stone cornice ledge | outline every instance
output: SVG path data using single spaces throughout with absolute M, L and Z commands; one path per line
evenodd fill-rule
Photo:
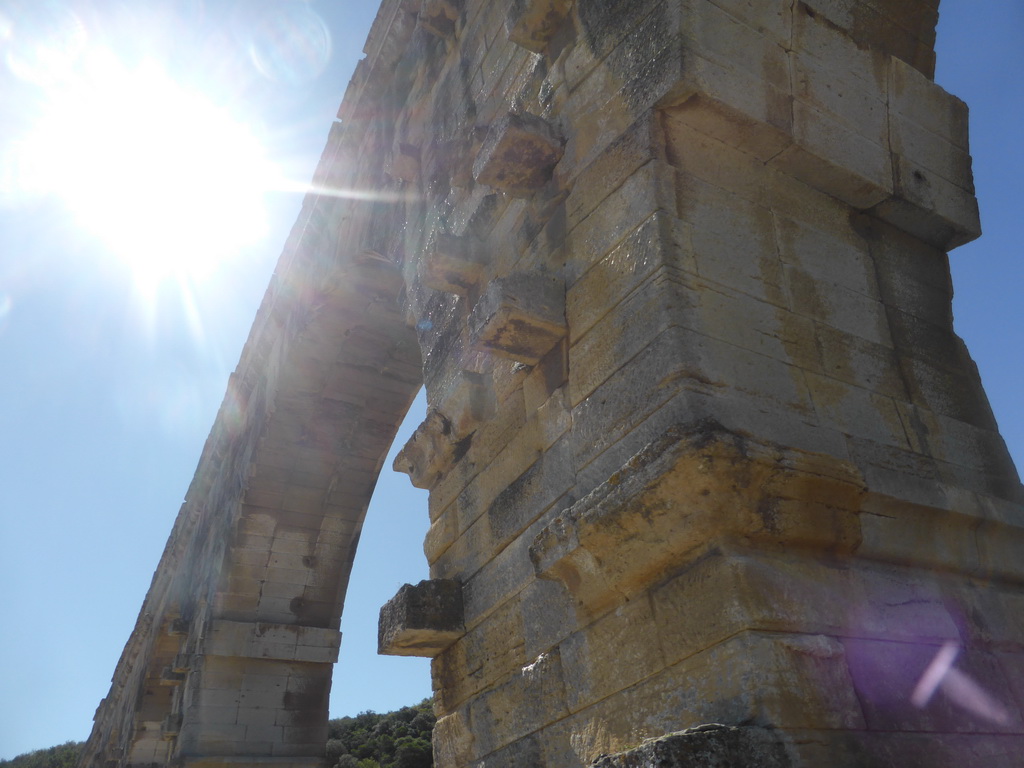
M 863 479 L 854 465 L 828 456 L 785 448 L 733 432 L 708 419 L 694 423 L 674 425 L 626 462 L 624 466 L 591 493 L 561 513 L 537 536 L 529 550 L 538 577 L 561 580 L 584 606 L 595 609 L 634 593 L 717 545 L 757 543 L 760 548 L 813 548 L 832 555 L 854 552 L 861 542 L 859 511 L 865 491 Z

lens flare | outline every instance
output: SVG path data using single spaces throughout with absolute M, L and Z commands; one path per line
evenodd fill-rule
M 316 11 L 304 2 L 285 2 L 264 8 L 254 29 L 249 47 L 249 53 L 253 64 L 261 74 L 273 81 L 289 85 L 298 85 L 313 80 L 322 72 L 328 62 L 331 52 L 331 36 L 326 24 Z
M 82 59 L 79 77 L 67 88 L 50 87 L 47 107 L 20 147 L 20 185 L 24 190 L 50 193 L 63 201 L 80 226 L 128 264 L 143 282 L 157 282 L 174 274 L 202 277 L 224 258 L 257 241 L 266 233 L 263 194 L 276 185 L 276 174 L 256 137 L 232 116 L 194 91 L 181 87 L 154 61 L 127 68 L 112 52 L 100 49 Z
M 923 674 L 911 697 L 912 703 L 920 709 L 926 706 L 939 689 L 956 705 L 982 719 L 1004 726 L 1010 722 L 1010 715 L 1005 707 L 968 675 L 953 666 L 960 649 L 956 643 L 947 642 L 942 647 Z
M 53 0 L 11 1 L 0 12 L 2 36 L 6 41 L 4 59 L 9 71 L 23 81 L 44 87 L 67 81 L 73 77 L 77 64 L 88 45 L 88 34 L 82 21 L 67 4 Z

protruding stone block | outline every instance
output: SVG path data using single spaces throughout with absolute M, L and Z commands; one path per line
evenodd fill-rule
M 477 182 L 502 190 L 514 196 L 527 197 L 547 182 L 563 153 L 563 143 L 553 127 L 544 119 L 528 113 L 511 113 L 494 124 L 489 131 L 473 166 L 473 176 Z
M 420 151 L 418 147 L 412 144 L 404 143 L 397 143 L 387 161 L 385 167 L 385 171 L 391 178 L 409 183 L 417 181 L 420 175 Z
M 522 47 L 535 52 L 542 52 L 564 21 L 569 10 L 570 4 L 569 0 L 515 0 L 510 8 L 506 17 L 505 26 L 510 41 Z
M 792 764 L 785 747 L 777 732 L 758 726 L 730 726 L 718 724 L 709 724 L 667 735 L 660 738 L 646 741 L 636 748 L 612 755 L 603 755 L 591 764 L 591 768 L 646 768 L 651 765 L 663 768 L 726 768 L 730 766 L 758 766 L 762 768 L 789 768 Z
M 518 274 L 492 281 L 472 311 L 469 321 L 472 347 L 481 351 L 486 351 L 533 366 L 566 335 L 564 282 L 551 274 Z
M 171 665 L 163 669 L 158 683 L 162 686 L 177 686 L 182 684 L 185 681 L 186 673 L 175 670 Z
M 864 494 L 863 480 L 854 466 L 834 458 L 758 442 L 729 431 L 711 420 L 674 426 L 634 456 L 608 480 L 545 526 L 528 550 L 538 576 L 562 581 L 581 603 L 595 610 L 613 600 L 646 588 L 654 578 L 689 561 L 718 541 L 816 547 L 836 552 L 852 552 L 860 542 L 859 508 Z
M 463 0 L 423 0 L 419 16 L 419 23 L 423 29 L 436 36 L 446 39 L 453 37 L 455 32 L 455 24 L 458 19 Z
M 919 165 L 909 158 L 895 155 L 893 164 L 894 192 L 892 196 L 872 209 L 871 213 L 937 248 L 949 250 L 978 238 L 981 233 L 980 216 L 976 197 L 972 192 L 950 182 L 929 169 Z
M 483 272 L 479 249 L 481 245 L 468 236 L 456 236 L 449 234 L 442 234 L 437 236 L 433 244 L 424 255 L 422 278 L 425 285 L 432 289 L 465 296 L 480 282 Z
M 378 653 L 384 655 L 396 655 L 434 657 L 451 645 L 465 633 L 461 586 L 456 580 L 425 580 L 414 586 L 406 583 L 399 591 L 380 611 L 378 635 Z
M 455 435 L 460 436 L 469 434 L 479 422 L 489 419 L 494 413 L 496 405 L 492 375 L 488 372 L 476 372 L 469 370 L 461 370 L 456 375 L 443 400 L 443 409 L 450 417 Z
M 165 740 L 173 740 L 179 735 L 183 719 L 181 713 L 171 713 L 165 717 L 161 724 L 161 737 Z
M 415 488 L 431 489 L 451 467 L 457 459 L 454 432 L 450 420 L 436 409 L 432 409 L 419 427 L 396 457 L 393 466 L 395 471 L 407 474 Z
M 174 636 L 182 636 L 187 634 L 189 630 L 190 624 L 189 620 L 184 618 L 179 617 L 172 620 L 168 626 L 168 634 Z

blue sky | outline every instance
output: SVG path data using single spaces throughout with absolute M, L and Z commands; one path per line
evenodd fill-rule
M 144 4 L 95 0 L 3 0 L 0 4 L 0 623 L 0 758 L 85 736 L 131 628 L 285 237 L 375 13 L 375 0 L 206 0 L 163 0 Z M 1024 2 L 944 0 L 939 32 L 937 81 L 971 105 L 971 140 L 985 236 L 953 253 L 956 326 L 977 361 L 1000 425 L 1018 463 L 1024 454 L 1024 411 L 1018 402 L 1022 363 L 1020 226 L 1024 196 L 1024 162 L 1019 139 L 1024 112 Z M 332 715 L 395 708 L 430 695 L 426 661 L 375 656 L 377 610 L 404 583 L 426 577 L 421 546 L 427 523 L 425 496 L 386 468 L 367 519 L 343 620 L 342 659 L 335 671 Z M 230 186 L 218 195 L 205 178 L 190 192 L 176 191 L 160 180 L 175 176 L 174 151 L 188 136 L 190 122 L 172 122 L 189 108 L 188 93 L 201 93 L 220 117 L 244 123 L 278 169 L 261 211 L 233 208 Z M 168 90 L 154 111 L 140 105 L 97 122 L 89 113 L 105 94 L 84 100 L 69 73 L 95 47 L 116 50 L 127 73 L 145 61 L 181 88 Z M 248 241 L 223 246 L 220 256 L 205 254 L 214 229 L 195 235 L 174 211 L 182 197 L 201 202 L 199 216 L 214 210 L 214 221 L 250 222 Z M 118 125 L 146 137 L 126 170 L 84 165 L 77 175 L 63 176 L 117 133 Z M 57 176 L 21 178 L 30 135 L 46 137 L 53 148 L 39 162 Z M 100 227 L 99 203 L 136 227 L 113 236 Z M 110 185 L 131 178 L 129 193 L 104 200 Z M 48 48 L 26 43 L 47 38 L 57 42 Z M 163 264 L 161 250 L 180 255 Z M 134 93 L 127 78 L 119 94 Z

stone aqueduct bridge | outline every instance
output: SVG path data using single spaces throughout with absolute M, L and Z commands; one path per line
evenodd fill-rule
M 430 496 L 426 552 L 432 580 L 403 590 L 382 610 L 381 650 L 433 656 L 438 766 L 587 766 L 633 765 L 886 766 L 1019 766 L 1024 749 L 1024 549 L 1021 489 L 967 351 L 952 330 L 947 250 L 979 235 L 963 104 L 933 83 L 935 0 L 385 0 L 346 94 L 307 200 L 270 286 L 83 757 L 82 768 L 251 765 L 304 768 L 323 765 L 328 696 L 346 585 L 365 510 L 390 442 L 422 382 L 431 411 L 397 462 Z

